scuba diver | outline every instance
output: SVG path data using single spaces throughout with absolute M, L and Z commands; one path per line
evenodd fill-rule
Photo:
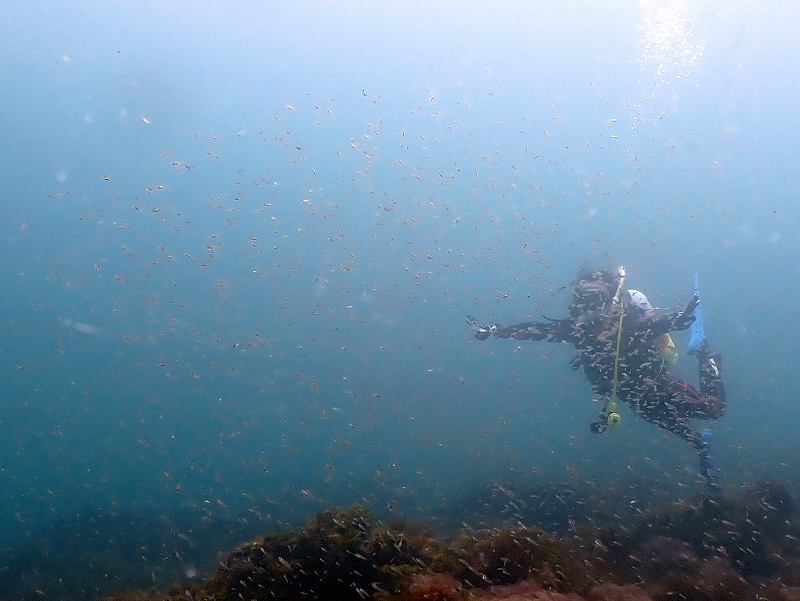
M 604 400 L 604 407 L 597 420 L 590 425 L 593 432 L 600 433 L 621 420 L 616 406 L 617 400 L 627 403 L 639 417 L 677 435 L 691 444 L 699 455 L 701 476 L 713 490 L 718 488 L 710 458 L 708 437 L 691 426 L 690 419 L 717 419 L 724 413 L 726 401 L 720 368 L 720 355 L 712 353 L 703 333 L 695 340 L 695 330 L 689 351 L 698 358 L 700 390 L 674 376 L 669 369 L 677 359 L 677 352 L 669 333 L 688 329 L 695 320 L 695 311 L 700 301 L 697 289 L 683 310 L 660 317 L 643 292 L 624 289 L 626 272 L 621 266 L 616 274 L 606 269 L 585 274 L 574 283 L 568 318 L 503 326 L 496 324 L 484 325 L 468 315 L 467 320 L 479 341 L 490 337 L 571 343 L 577 352 L 570 365 L 574 369 L 582 368 L 596 398 Z

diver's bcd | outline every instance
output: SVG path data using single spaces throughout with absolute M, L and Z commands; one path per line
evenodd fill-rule
M 667 332 L 658 338 L 658 347 L 661 353 L 662 358 L 667 368 L 671 368 L 678 362 L 679 356 L 675 343 L 669 334 Z

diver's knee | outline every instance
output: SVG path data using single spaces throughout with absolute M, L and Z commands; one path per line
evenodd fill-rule
M 708 412 L 709 418 L 713 419 L 717 419 L 721 417 L 725 414 L 726 407 L 725 402 L 718 399 L 714 399 L 712 403 L 709 404 L 708 408 Z

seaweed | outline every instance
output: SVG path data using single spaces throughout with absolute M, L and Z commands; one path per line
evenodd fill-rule
M 573 525 L 568 536 L 557 537 L 538 526 L 516 522 L 499 527 L 462 530 L 448 542 L 410 524 L 397 522 L 388 525 L 376 522 L 369 511 L 361 506 L 320 512 L 301 530 L 265 536 L 236 548 L 207 583 L 176 587 L 167 593 L 143 592 L 111 597 L 119 601 L 208 601 L 325 599 L 391 601 L 583 601 L 670 601 L 677 599 L 716 601 L 756 598 L 765 601 L 789 601 L 800 598 L 800 551 L 794 518 L 795 500 L 788 488 L 773 482 L 761 482 L 732 497 L 705 497 L 640 512 L 636 520 L 614 527 L 589 521 Z
M 266 536 L 242 545 L 229 555 L 206 588 L 206 593 L 219 600 L 268 598 L 280 600 L 303 599 L 322 599 L 361 600 L 381 594 L 403 593 L 411 576 L 420 572 L 443 551 L 433 538 L 422 534 L 410 534 L 375 524 L 369 511 L 359 505 L 346 510 L 336 509 L 318 513 L 302 531 Z
M 554 538 L 538 527 L 516 526 L 492 530 L 485 530 L 462 535 L 457 542 L 455 553 L 458 564 L 454 573 L 456 577 L 470 586 L 482 587 L 498 584 L 510 584 L 533 577 L 550 588 L 557 588 L 559 579 L 561 562 L 560 546 Z

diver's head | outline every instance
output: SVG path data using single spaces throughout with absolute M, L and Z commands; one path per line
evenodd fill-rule
M 630 313 L 646 317 L 651 317 L 654 313 L 654 309 L 645 294 L 637 290 L 630 289 L 625 292 L 624 299 L 625 307 Z
M 592 311 L 596 311 L 601 309 L 611 302 L 617 289 L 618 277 L 606 269 L 581 275 L 574 283 L 572 301 L 568 306 L 571 316 L 577 316 Z

